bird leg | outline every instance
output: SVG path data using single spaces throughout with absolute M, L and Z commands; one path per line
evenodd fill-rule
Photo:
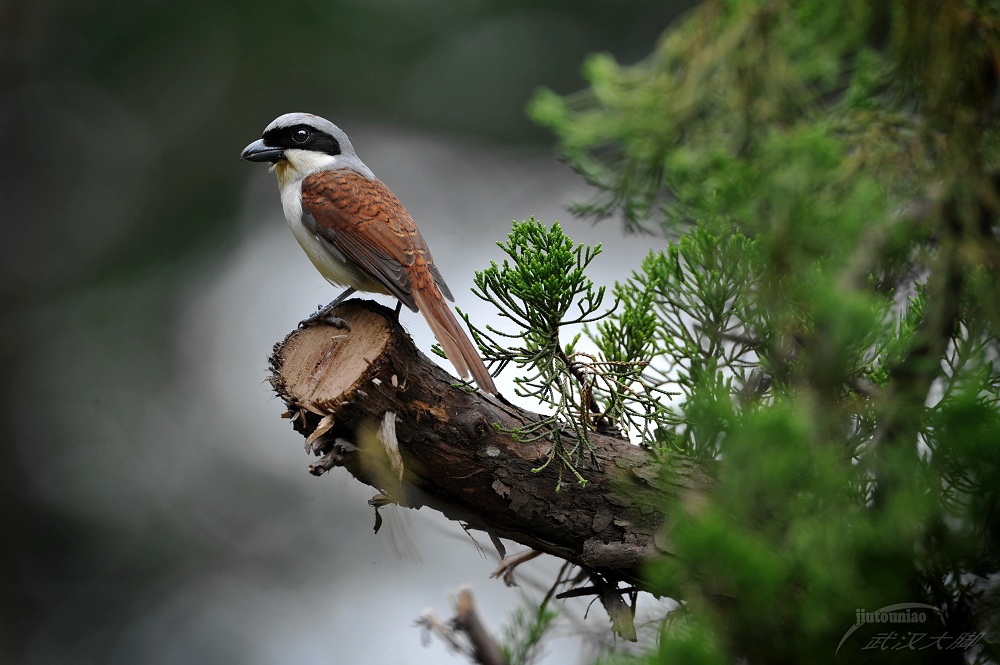
M 395 319 L 398 323 L 399 320 L 399 316 L 401 311 L 402 304 L 403 304 L 401 300 L 397 300 L 397 302 L 394 313 L 395 317 Z
M 350 327 L 347 322 L 340 318 L 329 315 L 335 308 L 356 291 L 355 287 L 349 287 L 331 302 L 300 322 L 298 326 L 301 330 L 316 323 L 324 323 L 350 331 Z

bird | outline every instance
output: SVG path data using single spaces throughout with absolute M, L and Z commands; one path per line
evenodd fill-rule
M 297 112 L 281 115 L 266 127 L 260 139 L 249 144 L 241 153 L 241 159 L 268 163 L 277 177 L 283 211 L 292 233 L 315 267 L 330 284 L 347 288 L 337 298 L 301 323 L 302 327 L 323 320 L 346 328 L 346 323 L 329 315 L 334 308 L 356 291 L 393 295 L 398 299 L 397 317 L 401 304 L 421 313 L 452 364 L 463 379 L 474 378 L 480 389 L 495 396 L 498 392 L 489 371 L 446 301 L 455 299 L 435 263 L 424 238 L 400 201 L 358 156 L 346 133 L 330 121 L 314 114 Z

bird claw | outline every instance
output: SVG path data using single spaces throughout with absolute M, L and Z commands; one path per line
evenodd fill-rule
M 303 329 L 316 324 L 324 324 L 333 326 L 344 330 L 350 332 L 351 328 L 347 321 L 341 318 L 330 315 L 328 311 L 321 309 L 312 315 L 301 321 L 298 325 L 298 329 Z

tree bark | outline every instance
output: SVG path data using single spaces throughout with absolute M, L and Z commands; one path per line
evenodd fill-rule
M 545 461 L 550 444 L 544 439 L 528 443 L 516 441 L 509 431 L 540 419 L 538 415 L 491 397 L 456 386 L 457 380 L 419 352 L 388 309 L 372 302 L 352 300 L 334 311 L 351 326 L 348 330 L 321 324 L 294 331 L 275 347 L 271 360 L 273 387 L 286 404 L 296 429 L 307 437 L 306 449 L 322 458 L 310 467 L 318 475 L 335 466 L 344 466 L 355 478 L 384 492 L 387 501 L 414 508 L 425 505 L 471 527 L 562 558 L 614 585 L 620 582 L 641 586 L 638 569 L 652 555 L 671 554 L 665 509 L 677 501 L 690 502 L 714 483 L 713 461 L 649 451 L 620 438 L 593 433 L 589 440 L 600 465 L 586 464 L 580 469 L 588 483 L 565 482 L 557 493 L 557 460 L 541 473 L 531 472 Z

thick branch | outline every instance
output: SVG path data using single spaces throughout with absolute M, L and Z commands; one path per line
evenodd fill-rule
M 560 557 L 613 581 L 637 582 L 637 568 L 652 555 L 671 552 L 665 535 L 663 509 L 673 500 L 689 501 L 713 483 L 714 463 L 709 460 L 654 453 L 622 439 L 593 433 L 590 440 L 601 468 L 585 468 L 586 487 L 566 482 L 557 494 L 555 469 L 531 473 L 547 457 L 548 441 L 518 442 L 505 431 L 539 420 L 538 415 L 455 385 L 456 380 L 420 353 L 387 308 L 367 301 L 346 302 L 334 314 L 350 323 L 350 331 L 321 325 L 295 331 L 276 347 L 271 360 L 274 389 L 286 403 L 297 430 L 307 436 L 307 449 L 323 457 L 310 468 L 318 475 L 335 466 L 342 466 L 359 479 L 407 507 L 426 505 L 472 527 Z

